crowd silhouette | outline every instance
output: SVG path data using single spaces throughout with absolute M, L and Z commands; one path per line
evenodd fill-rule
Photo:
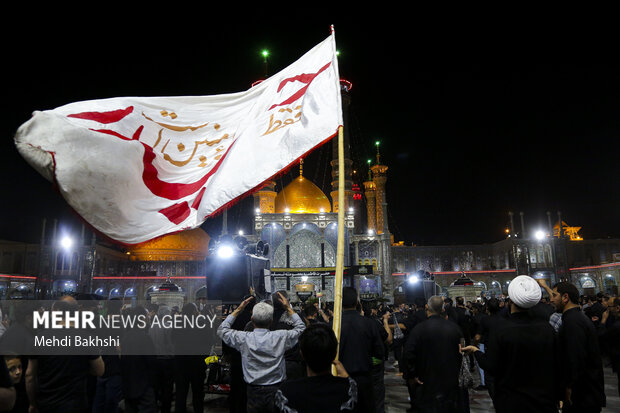
M 264 298 L 249 294 L 237 305 L 216 307 L 203 302 L 186 304 L 180 309 L 157 304 L 135 305 L 118 300 L 105 301 L 106 315 L 127 314 L 150 316 L 210 314 L 215 316 L 217 334 L 221 339 L 221 348 L 204 348 L 204 354 L 187 355 L 178 349 L 202 338 L 159 327 L 129 329 L 124 336 L 135 350 L 127 354 L 29 355 L 27 340 L 32 314 L 25 305 L 11 312 L 7 301 L 3 306 L 0 346 L 5 363 L 0 363 L 0 411 L 23 412 L 204 412 L 206 393 L 219 392 L 227 395 L 227 408 L 231 413 L 260 412 L 386 412 L 384 375 L 390 362 L 408 390 L 411 412 L 469 412 L 470 389 L 487 391 L 496 412 L 600 412 L 606 401 L 603 379 L 603 365 L 610 365 L 616 375 L 620 374 L 620 297 L 599 294 L 594 297 L 582 296 L 574 285 L 565 282 L 550 286 L 543 281 L 521 276 L 512 281 L 509 295 L 468 301 L 461 297 L 418 297 L 414 302 L 397 305 L 360 300 L 355 288 L 343 288 L 340 337 L 336 337 L 332 328 L 334 315 L 332 305 L 311 300 L 291 305 L 285 290 Z M 53 302 L 56 309 L 75 309 L 84 303 L 68 295 Z M 96 304 L 81 310 L 100 311 Z

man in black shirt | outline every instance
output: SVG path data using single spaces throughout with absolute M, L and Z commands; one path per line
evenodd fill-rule
M 478 329 L 479 339 L 484 348 L 483 352 L 488 351 L 489 345 L 489 338 L 493 332 L 497 330 L 506 320 L 506 318 L 500 315 L 500 309 L 499 300 L 495 298 L 490 298 L 486 304 L 486 309 L 488 316 L 481 318 Z M 495 382 L 493 376 L 489 371 L 485 371 L 484 374 L 486 387 L 492 400 L 495 398 Z
M 511 312 L 509 317 L 498 324 L 497 328 L 489 334 L 487 341 L 488 347 L 484 354 L 474 346 L 469 346 L 462 349 L 467 352 L 473 352 L 480 366 L 493 377 L 495 386 L 494 405 L 498 413 L 522 412 L 557 413 L 559 397 L 558 376 L 559 359 L 557 353 L 557 340 L 554 329 L 549 323 L 534 316 L 528 310 L 539 302 L 541 293 L 538 283 L 529 276 L 519 276 L 510 283 L 509 292 L 511 299 Z
M 568 282 L 560 282 L 553 287 L 551 300 L 557 311 L 562 313 L 562 324 L 559 330 L 559 337 L 563 384 L 565 390 L 563 412 L 567 413 L 577 412 L 581 413 L 600 412 L 606 403 L 604 388 L 604 376 L 597 335 L 592 321 L 588 319 L 582 311 L 578 303 L 579 295 L 577 288 Z
M 59 412 L 73 413 L 90 411 L 87 389 L 88 374 L 99 377 L 103 374 L 105 366 L 101 356 L 91 355 L 71 355 L 71 348 L 66 348 L 68 354 L 54 355 L 30 355 L 26 372 L 26 389 L 31 409 L 40 413 L 54 413 Z M 78 307 L 76 301 L 69 297 L 64 297 L 53 304 L 52 309 L 60 311 L 76 311 Z
M 426 308 L 426 301 L 424 297 L 419 296 L 414 299 L 414 311 L 406 321 L 406 337 L 404 347 L 406 347 L 410 336 L 415 326 L 424 321 L 428 318 Z M 408 369 L 404 367 L 403 374 L 403 378 L 408 390 L 411 409 L 412 411 L 414 408 L 414 387 L 409 382 Z
M 358 412 L 358 396 L 357 383 L 349 377 L 341 363 L 335 360 L 338 343 L 333 330 L 325 323 L 316 323 L 307 327 L 299 338 L 300 350 L 306 365 L 307 377 L 290 380 L 283 383 L 275 396 L 275 404 L 277 411 L 284 413 L 293 412 L 326 413 L 349 412 Z M 336 365 L 337 377 L 331 374 L 332 362 Z
M 385 387 L 384 376 L 385 372 L 384 365 L 387 356 L 382 359 L 378 359 L 373 356 L 372 362 L 371 375 L 373 383 L 376 413 L 385 413 Z M 389 322 L 391 315 L 389 312 L 384 313 L 380 320 L 378 316 L 377 310 L 375 306 L 369 303 L 364 303 L 363 308 L 364 316 L 372 320 L 375 324 L 382 340 L 383 339 L 385 355 L 387 355 L 392 341 L 392 330 L 390 327 Z
M 618 378 L 618 394 L 620 397 L 620 318 L 618 317 L 620 314 L 620 297 L 611 297 L 609 301 L 607 309 L 603 314 L 602 323 L 604 327 L 604 332 L 601 339 L 605 342 L 612 368 Z M 614 318 L 612 322 L 608 322 L 610 316 Z
M 404 359 L 408 378 L 415 387 L 415 399 L 414 404 L 418 411 L 423 413 L 430 412 L 436 413 L 455 412 L 464 404 L 458 381 L 462 358 L 459 348 L 463 334 L 457 324 L 447 320 L 441 316 L 443 308 L 443 299 L 439 296 L 433 296 L 428 301 L 428 319 L 418 324 L 410 334 L 404 349 Z
M 375 412 L 375 405 L 371 374 L 373 357 L 382 360 L 384 356 L 384 345 L 375 322 L 367 317 L 363 317 L 356 308 L 358 301 L 357 290 L 351 287 L 343 288 L 342 306 L 343 310 L 341 324 L 339 358 L 349 375 L 357 382 L 358 388 L 360 411 L 369 412 Z

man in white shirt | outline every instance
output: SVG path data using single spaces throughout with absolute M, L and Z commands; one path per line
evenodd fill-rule
M 248 400 L 247 413 L 264 412 L 272 412 L 274 405 L 274 396 L 279 386 L 286 378 L 286 367 L 284 357 L 285 351 L 293 347 L 297 342 L 298 338 L 305 328 L 305 324 L 294 311 L 285 297 L 278 293 L 280 301 L 293 320 L 293 330 L 268 330 L 273 320 L 273 306 L 265 302 L 258 303 L 254 306 L 251 319 L 254 326 L 253 331 L 243 331 L 233 330 L 231 327 L 235 319 L 254 297 L 244 300 L 222 323 L 218 329 L 218 335 L 225 344 L 238 350 L 241 354 L 244 379 L 248 385 L 247 390 Z

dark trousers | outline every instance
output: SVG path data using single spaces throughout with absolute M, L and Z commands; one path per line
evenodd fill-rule
M 275 394 L 279 388 L 280 384 L 268 385 L 257 385 L 247 384 L 247 413 L 276 413 L 274 402 L 275 400 Z
M 469 398 L 469 391 L 467 388 L 464 388 L 460 389 L 461 393 L 460 392 L 459 411 L 461 413 L 469 413 L 470 411 Z
M 395 339 L 392 344 L 392 348 L 394 355 L 395 360 L 399 363 L 398 364 L 399 372 L 404 372 L 403 352 L 404 338 L 402 339 Z
M 384 362 L 372 366 L 371 371 L 372 380 L 374 393 L 375 405 L 375 413 L 385 413 L 385 394 L 384 371 Z
M 192 405 L 194 412 L 202 412 L 204 409 L 204 384 L 206 376 L 205 366 L 203 361 L 202 365 L 177 359 L 175 362 L 175 373 L 174 377 L 175 383 L 175 413 L 186 413 L 187 396 L 191 385 L 192 395 Z
M 119 411 L 119 404 L 123 397 L 122 390 L 122 379 L 120 375 L 115 375 L 107 377 L 98 377 L 97 380 L 93 404 L 93 413 L 115 413 Z
M 370 372 L 365 372 L 363 373 L 350 373 L 350 377 L 356 381 L 358 388 L 358 411 L 361 413 L 375 413 L 376 408 L 373 387 L 373 382 L 372 377 Z
M 124 412 L 129 413 L 157 413 L 158 411 L 157 404 L 154 391 L 152 387 L 148 387 L 144 393 L 138 398 L 125 398 L 125 408 Z
M 155 397 L 159 405 L 160 413 L 170 413 L 171 411 L 172 398 L 174 383 L 174 360 L 171 358 L 168 359 L 160 358 L 155 359 L 153 379 L 154 385 Z
M 599 413 L 603 410 L 600 408 L 589 408 L 570 406 L 566 407 L 566 406 L 562 408 L 562 413 Z
M 494 407 L 495 405 L 494 401 L 496 392 L 495 389 L 495 381 L 493 375 L 492 377 L 489 373 L 485 373 L 485 382 L 487 387 L 488 393 L 490 397 L 493 402 Z
M 232 358 L 231 363 L 231 386 L 228 400 L 229 406 L 229 413 L 245 413 L 247 406 L 247 385 L 244 380 L 240 356 L 237 358 Z

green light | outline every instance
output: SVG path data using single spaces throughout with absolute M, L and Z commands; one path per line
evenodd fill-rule
M 263 57 L 267 58 L 269 55 L 269 51 L 265 49 L 264 51 L 263 49 L 261 53 Z
M 380 142 L 381 141 L 376 141 L 375 145 L 376 143 L 376 146 L 379 146 Z
M 371 164 L 372 161 L 370 160 L 372 159 L 368 159 L 367 162 L 369 164 Z

